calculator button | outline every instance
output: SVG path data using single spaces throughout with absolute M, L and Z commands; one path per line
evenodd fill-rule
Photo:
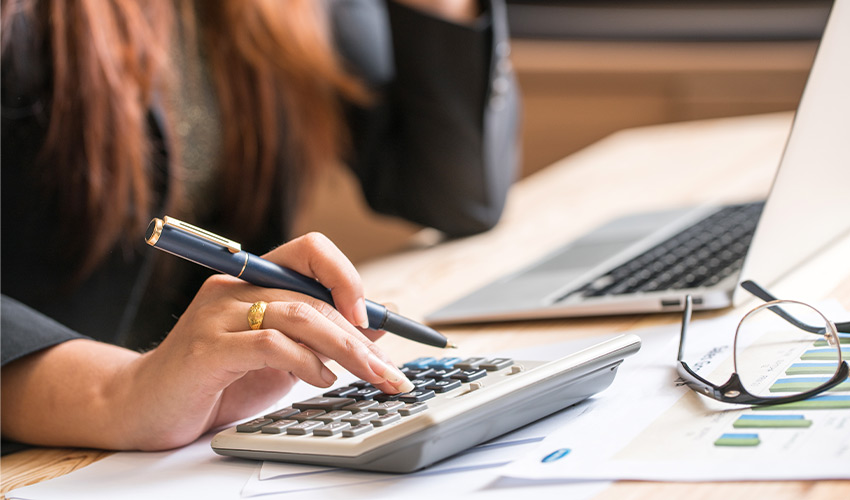
M 382 415 L 372 420 L 371 419 L 371 424 L 378 427 L 385 426 L 389 424 L 400 420 L 401 416 L 397 413 L 387 413 L 389 414 Z
M 290 406 L 291 407 L 286 407 L 269 414 L 265 415 L 264 418 L 275 420 L 280 420 L 288 418 L 300 412 L 300 410 L 294 408 Z
M 425 389 L 434 391 L 437 393 L 443 393 L 461 387 L 461 382 L 458 380 L 447 379 L 437 381 L 425 387 Z
M 370 383 L 366 381 L 361 379 L 356 381 L 349 384 L 349 386 L 357 387 L 358 388 L 371 387 Z
M 354 402 L 355 400 L 350 398 L 332 397 L 315 397 L 301 402 L 295 403 L 291 406 L 298 409 L 318 409 L 326 411 L 338 410 L 345 406 Z
M 317 428 L 312 431 L 315 436 L 331 436 L 339 433 L 350 428 L 351 424 L 347 422 L 333 422 Z
M 277 434 L 283 433 L 287 428 L 297 424 L 297 420 L 283 419 L 282 420 L 278 420 L 264 426 L 261 428 L 262 433 Z
M 349 397 L 358 400 L 371 399 L 380 394 L 382 394 L 382 391 L 376 388 L 370 387 L 372 388 L 364 388 L 352 393 L 348 394 Z
M 362 423 L 364 424 L 357 425 L 347 430 L 342 431 L 342 435 L 345 437 L 354 437 L 365 433 L 370 431 L 375 427 L 370 423 Z
M 373 400 L 364 400 L 362 401 L 358 401 L 354 403 L 347 406 L 343 407 L 343 411 L 344 410 L 352 411 L 354 413 L 370 408 L 378 404 L 378 402 Z
M 317 418 L 317 417 L 326 413 L 324 410 L 316 409 L 312 409 L 310 410 L 306 410 L 298 414 L 292 416 L 292 420 L 293 419 L 300 421 L 304 421 Z
M 486 361 L 478 366 L 488 371 L 496 371 L 513 365 L 513 360 L 509 358 L 495 358 Z
M 459 368 L 464 371 L 469 370 L 476 369 L 482 363 L 486 361 L 486 358 L 478 357 L 471 357 L 473 358 L 468 358 L 459 363 L 455 363 L 453 367 Z
M 350 411 L 336 410 L 313 418 L 315 420 L 323 422 L 328 423 L 339 421 L 353 414 Z
M 429 367 L 430 363 L 437 361 L 432 357 L 421 357 L 406 363 L 402 366 L 414 369 L 425 369 Z
M 411 380 L 411 383 L 418 389 L 420 389 L 435 382 L 435 379 L 431 378 L 419 378 Z
M 381 403 L 389 401 L 395 401 L 400 398 L 401 394 L 390 394 L 382 393 L 374 396 L 373 400 L 376 402 L 381 402 Z
M 371 412 L 375 412 L 382 415 L 395 412 L 399 409 L 405 406 L 405 403 L 398 401 L 393 401 L 389 402 L 385 402 L 371 408 L 370 409 Z
M 423 378 L 427 378 L 432 376 L 435 370 L 431 368 L 426 368 L 424 369 L 410 369 L 405 375 L 410 379 Z
M 416 390 L 405 394 L 401 396 L 400 400 L 406 403 L 414 403 L 424 401 L 435 397 L 435 392 L 432 390 Z
M 472 381 L 477 380 L 486 376 L 487 374 L 486 370 L 480 369 L 472 369 L 468 370 L 463 370 L 459 373 L 453 376 L 452 379 L 456 379 L 464 382 L 468 382 Z
M 446 379 L 451 377 L 461 372 L 460 368 L 453 368 L 451 369 L 438 369 L 433 372 L 432 377 L 436 379 Z
M 354 414 L 350 416 L 343 419 L 344 422 L 348 422 L 354 425 L 358 425 L 369 422 L 380 415 L 378 413 L 370 411 L 363 411 Z
M 323 394 L 323 396 L 328 397 L 343 397 L 349 394 L 358 390 L 360 388 L 353 386 L 347 386 L 332 390 Z
M 259 431 L 263 426 L 269 424 L 273 422 L 273 420 L 264 418 L 256 418 L 252 420 L 238 425 L 236 427 L 237 432 L 251 433 Z
M 401 407 L 398 411 L 399 414 L 406 417 L 412 415 L 425 411 L 428 407 L 426 403 L 413 403 L 411 404 L 406 404 L 402 409 Z
M 315 429 L 324 425 L 326 425 L 321 422 L 312 420 L 307 420 L 291 426 L 286 429 L 287 434 L 300 435 L 304 435 L 309 434 Z
M 444 370 L 453 369 L 454 365 L 462 361 L 462 359 L 458 357 L 445 357 L 430 363 L 428 366 L 436 370 Z

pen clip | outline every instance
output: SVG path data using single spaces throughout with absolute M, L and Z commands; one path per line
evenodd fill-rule
M 163 224 L 176 228 L 189 233 L 193 235 L 211 242 L 225 247 L 233 254 L 241 252 L 241 244 L 192 225 L 169 216 L 163 217 Z

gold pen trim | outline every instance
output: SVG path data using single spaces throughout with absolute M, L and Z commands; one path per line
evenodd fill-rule
M 242 268 L 239 273 L 240 274 L 236 275 L 236 278 L 241 278 L 241 277 L 245 270 L 247 266 L 248 260 L 248 254 L 246 251 L 245 255 L 245 259 Z
M 215 234 L 169 216 L 165 216 L 162 224 L 171 226 L 187 232 L 203 239 L 224 246 L 232 253 L 239 253 L 241 250 L 241 244 Z M 158 225 L 159 232 L 161 233 L 161 226 Z M 149 244 L 154 244 L 149 241 Z

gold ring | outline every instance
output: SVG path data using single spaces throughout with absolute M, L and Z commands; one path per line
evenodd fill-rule
M 252 330 L 257 330 L 261 328 L 263 323 L 265 311 L 268 304 L 263 301 L 257 301 L 249 307 L 248 316 L 248 324 Z

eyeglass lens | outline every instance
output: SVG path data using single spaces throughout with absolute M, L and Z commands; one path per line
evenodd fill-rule
M 735 369 L 747 391 L 756 396 L 772 398 L 790 396 L 815 389 L 827 383 L 838 371 L 842 356 L 840 344 L 833 326 L 820 312 L 808 305 L 792 301 L 779 301 L 772 303 L 764 304 L 749 312 L 742 320 L 736 333 L 734 355 Z M 827 334 L 815 334 L 800 328 L 800 324 L 810 325 Z M 798 322 L 788 320 L 788 314 Z

